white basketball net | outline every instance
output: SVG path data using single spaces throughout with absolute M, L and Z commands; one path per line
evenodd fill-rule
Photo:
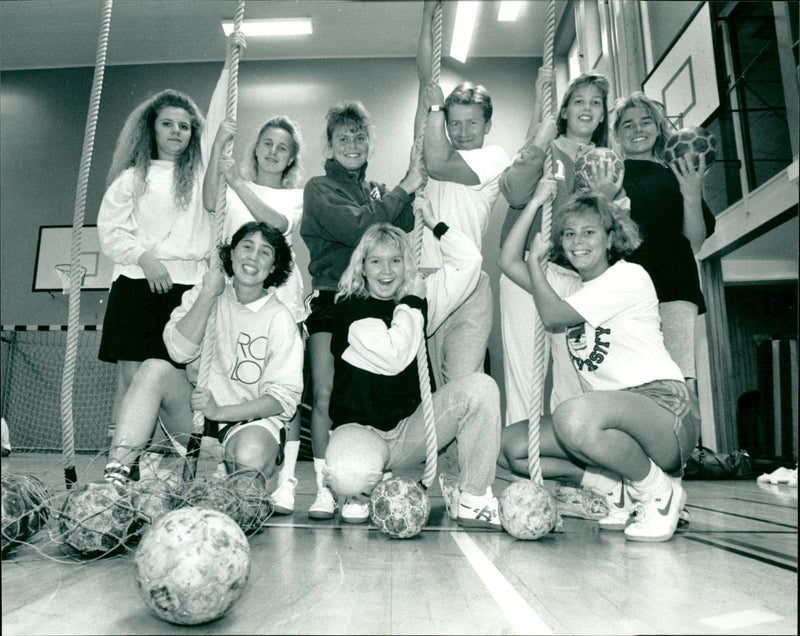
M 71 266 L 68 264 L 56 264 L 54 267 L 62 283 L 62 294 L 69 294 L 70 290 L 70 284 Z M 79 265 L 80 279 L 81 287 L 82 285 L 87 271 L 86 267 Z

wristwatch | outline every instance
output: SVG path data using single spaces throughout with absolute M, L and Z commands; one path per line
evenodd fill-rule
M 444 110 L 444 105 L 438 104 L 434 104 L 429 107 L 428 112 L 443 112 Z

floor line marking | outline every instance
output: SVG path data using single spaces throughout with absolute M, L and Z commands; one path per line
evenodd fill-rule
M 532 634 L 553 635 L 552 631 L 541 618 L 522 597 L 485 554 L 474 542 L 467 533 L 460 532 L 450 532 L 452 537 L 500 608 L 513 626 L 515 633 L 520 634 Z

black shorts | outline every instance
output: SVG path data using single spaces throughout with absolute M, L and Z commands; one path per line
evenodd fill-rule
M 309 336 L 319 332 L 332 333 L 332 311 L 335 304 L 334 299 L 337 292 L 330 290 L 315 290 L 310 302 L 310 313 L 305 322 L 305 327 Z
M 151 293 L 147 279 L 131 279 L 121 275 L 113 283 L 109 294 L 98 357 L 102 361 L 115 363 L 120 360 L 129 361 L 142 361 L 153 358 L 169 361 L 178 368 L 185 368 L 185 365 L 175 363 L 171 360 L 163 341 L 163 331 L 173 309 L 179 305 L 184 292 L 191 289 L 192 285 L 176 284 L 165 294 Z

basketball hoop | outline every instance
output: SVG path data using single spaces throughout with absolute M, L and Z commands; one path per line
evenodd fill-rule
M 69 294 L 70 290 L 70 286 L 71 264 L 56 264 L 54 267 L 62 283 L 62 294 Z M 85 266 L 79 265 L 80 279 L 80 283 L 82 287 L 87 270 Z

